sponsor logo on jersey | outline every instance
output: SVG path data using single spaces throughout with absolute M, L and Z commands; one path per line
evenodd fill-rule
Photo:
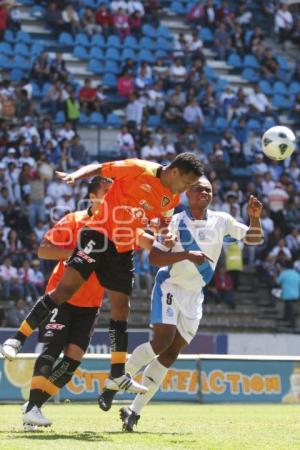
M 136 218 L 140 218 L 144 217 L 144 211 L 141 209 L 135 209 L 134 208 L 133 213 Z
M 147 192 L 151 192 L 152 188 L 151 185 L 147 184 L 143 184 L 139 187 L 142 187 L 140 188 Z
M 44 334 L 44 337 L 53 337 L 54 336 L 53 331 L 50 330 L 48 331 Z
M 152 211 L 154 208 L 150 205 L 144 200 L 142 200 L 138 203 L 146 210 Z
M 64 324 L 54 323 L 50 323 L 46 325 L 45 329 L 48 330 L 62 330 L 65 326 Z
M 162 207 L 166 207 L 170 202 L 170 200 L 167 196 L 163 196 L 162 201 Z
M 96 260 L 92 258 L 85 253 L 83 252 L 85 251 L 78 250 L 76 255 L 81 258 L 85 260 L 89 263 L 94 263 L 95 261 Z M 74 259 L 75 261 L 75 258 Z
M 173 308 L 169 306 L 166 310 L 166 315 L 169 317 L 174 317 L 174 312 Z

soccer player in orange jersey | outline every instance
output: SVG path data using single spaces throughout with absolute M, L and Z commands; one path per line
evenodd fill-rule
M 41 323 L 58 305 L 67 301 L 83 284 L 94 270 L 102 286 L 108 291 L 112 318 L 109 332 L 112 350 L 111 359 L 111 373 L 105 384 L 108 392 L 123 390 L 134 393 L 144 393 L 148 391 L 124 372 L 127 353 L 127 320 L 129 309 L 129 297 L 132 289 L 133 271 L 132 252 L 136 245 L 142 245 L 141 236 L 149 220 L 158 218 L 163 222 L 170 215 L 179 202 L 179 195 L 193 185 L 203 173 L 202 163 L 192 154 L 184 153 L 177 156 L 168 166 L 164 167 L 156 163 L 135 159 L 99 164 L 93 164 L 82 168 L 71 174 L 57 173 L 63 180 L 71 184 L 82 178 L 98 175 L 114 178 L 114 182 L 103 203 L 99 207 L 88 224 L 88 228 L 83 229 L 78 240 L 77 248 L 68 262 L 63 277 L 55 290 L 40 298 L 24 321 L 24 326 L 13 338 L 3 344 L 3 354 L 12 360 L 21 347 L 27 335 Z M 111 405 L 112 396 L 104 397 L 99 397 L 99 405 L 104 410 L 108 410 Z

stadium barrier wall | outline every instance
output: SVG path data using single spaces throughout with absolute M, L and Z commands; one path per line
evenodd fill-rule
M 300 357 L 283 357 L 224 355 L 197 355 L 181 355 L 174 365 L 169 370 L 164 380 L 161 388 L 155 396 L 155 400 L 162 401 L 177 401 L 207 403 L 300 403 Z M 86 355 L 80 366 L 67 386 L 63 388 L 60 394 L 60 400 L 81 401 L 94 401 L 103 387 L 104 381 L 108 375 L 110 363 L 110 354 L 105 355 Z M 23 401 L 28 398 L 32 373 L 36 354 L 20 354 L 15 361 L 9 362 L 0 357 L 0 402 Z M 115 398 L 121 400 L 129 400 L 132 396 L 125 393 L 119 393 Z

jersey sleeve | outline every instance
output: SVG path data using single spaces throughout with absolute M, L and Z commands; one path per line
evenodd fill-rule
M 54 245 L 66 248 L 70 248 L 73 247 L 76 240 L 76 226 L 75 215 L 72 213 L 65 216 L 58 222 L 44 235 L 44 239 Z
M 137 176 L 141 172 L 141 168 L 137 163 L 135 159 L 130 159 L 126 160 L 122 160 L 104 163 L 101 168 L 101 174 L 105 177 L 116 179 L 127 178 L 133 178 Z
M 242 240 L 245 236 L 249 228 L 249 227 L 233 218 L 230 214 L 225 214 L 225 235 L 228 235 L 235 239 L 240 240 Z

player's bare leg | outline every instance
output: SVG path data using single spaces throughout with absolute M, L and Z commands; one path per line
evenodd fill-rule
M 109 333 L 111 348 L 111 367 L 110 376 L 105 382 L 105 389 L 99 397 L 98 400 L 99 406 L 102 410 L 107 411 L 111 408 L 112 402 L 115 395 L 118 391 L 123 390 L 133 393 L 144 393 L 148 390 L 133 380 L 130 375 L 125 373 L 125 365 L 127 356 L 128 342 L 127 324 L 129 312 L 129 296 L 123 293 L 111 290 L 108 290 L 109 298 L 111 306 L 111 317 Z
M 3 343 L 1 352 L 3 356 L 9 360 L 14 360 L 18 352 L 19 352 L 27 337 L 29 337 L 33 332 L 48 316 L 57 306 L 68 301 L 79 288 L 86 282 L 78 271 L 71 267 L 66 267 L 62 277 L 56 289 L 49 294 L 45 294 L 37 300 L 34 306 L 20 326 L 17 332 L 13 337 L 8 339 Z

